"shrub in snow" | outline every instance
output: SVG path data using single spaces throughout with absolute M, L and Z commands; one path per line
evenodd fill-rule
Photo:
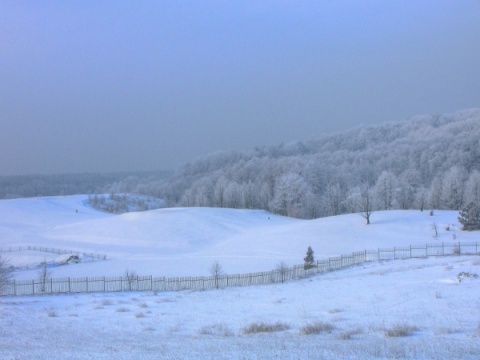
M 202 335 L 224 336 L 226 337 L 233 336 L 234 334 L 227 325 L 219 323 L 220 324 L 215 324 L 204 326 L 203 327 L 199 329 L 199 334 Z
M 318 334 L 324 332 L 330 333 L 334 328 L 334 327 L 331 323 L 319 321 L 315 321 L 317 322 L 307 324 L 303 326 L 300 330 L 300 332 L 304 335 Z
M 79 263 L 81 260 L 79 255 L 71 254 L 65 254 L 56 258 L 54 262 L 55 262 L 56 265 L 67 265 L 71 263 Z
M 404 324 L 397 324 L 392 326 L 392 327 L 385 330 L 385 335 L 388 337 L 404 337 L 408 336 L 417 331 L 419 329 L 415 326 Z
M 261 322 L 257 323 L 253 323 L 244 328 L 243 329 L 243 333 L 246 334 L 260 333 L 273 332 L 288 330 L 290 327 L 288 324 L 280 322 L 272 323 L 268 323 Z
M 480 276 L 478 274 L 465 272 L 460 272 L 457 276 L 458 282 L 461 282 L 463 279 L 468 278 L 472 279 L 476 279 Z
M 343 332 L 338 335 L 338 338 L 342 340 L 350 340 L 356 335 L 362 334 L 363 332 L 363 330 L 359 328 L 354 328 L 356 329 L 348 330 Z

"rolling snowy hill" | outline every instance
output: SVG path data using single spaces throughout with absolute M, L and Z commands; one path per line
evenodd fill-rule
M 281 260 L 290 265 L 301 264 L 308 245 L 313 247 L 317 259 L 370 249 L 440 242 L 468 241 L 476 239 L 476 233 L 461 232 L 457 219 L 458 213 L 453 211 L 436 211 L 432 217 L 429 212 L 411 211 L 397 211 L 377 212 L 372 215 L 372 224 L 367 226 L 361 216 L 354 214 L 311 220 L 302 220 L 274 215 L 265 211 L 240 210 L 211 208 L 175 208 L 117 215 L 106 214 L 92 209 L 87 205 L 86 196 L 52 197 L 0 201 L 0 247 L 34 246 L 72 250 L 80 252 L 105 254 L 107 260 L 53 268 L 54 277 L 81 276 L 120 276 L 128 269 L 144 275 L 163 276 L 200 276 L 209 274 L 209 268 L 212 262 L 219 261 L 226 273 L 242 273 L 273 270 Z M 53 254 L 37 254 L 37 257 L 29 257 L 32 261 L 30 265 L 55 258 Z M 36 270 L 17 272 L 16 279 L 29 279 L 36 276 Z M 434 238 L 433 223 L 440 233 Z M 19 265 L 28 265 L 24 258 Z
M 479 285 L 480 261 L 477 255 L 374 262 L 281 284 L 203 291 L 98 293 L 43 296 L 0 297 L 0 359 L 139 359 L 299 359 L 477 359 L 480 352 L 480 320 Z M 85 196 L 0 201 L 0 246 L 4 249 L 27 245 L 107 253 L 107 260 L 52 267 L 53 277 L 122 275 L 127 268 L 154 275 L 208 275 L 208 268 L 213 260 L 219 260 L 227 273 L 273 269 L 281 260 L 291 264 L 301 263 L 307 246 L 312 245 L 318 258 L 365 249 L 440 242 L 478 241 L 478 232 L 460 232 L 455 211 L 436 212 L 432 217 L 428 212 L 412 211 L 377 212 L 372 215 L 372 224 L 367 226 L 361 216 L 354 214 L 315 220 L 301 220 L 275 216 L 266 212 L 200 208 L 178 208 L 120 215 L 110 215 L 91 210 L 85 203 Z M 16 263 L 36 264 L 49 254 L 31 252 L 4 252 Z M 15 279 L 30 279 L 39 276 L 37 269 L 15 273 Z M 438 232 L 435 238 L 432 226 L 435 222 Z

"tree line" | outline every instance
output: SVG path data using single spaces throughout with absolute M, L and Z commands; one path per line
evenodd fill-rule
M 302 218 L 314 218 L 352 212 L 366 212 L 376 210 L 405 209 L 447 209 L 458 210 L 470 202 L 480 203 L 480 110 L 474 109 L 446 115 L 423 115 L 407 120 L 374 127 L 360 128 L 341 134 L 305 141 L 266 147 L 258 147 L 248 152 L 218 152 L 198 159 L 182 167 L 172 176 L 157 186 L 155 192 L 171 206 L 198 206 L 252 209 L 265 209 L 281 215 Z
M 197 159 L 181 167 L 171 174 L 165 172 L 151 173 L 83 174 L 55 175 L 40 177 L 0 177 L 0 198 L 87 193 L 93 201 L 102 206 L 102 194 L 110 194 L 105 203 L 119 212 L 140 209 L 150 209 L 155 206 L 216 207 L 247 209 L 263 209 L 282 215 L 308 219 L 354 212 L 361 212 L 368 222 L 370 213 L 375 210 L 408 209 L 446 209 L 459 210 L 471 203 L 480 204 L 480 109 L 471 109 L 449 114 L 438 114 L 417 116 L 407 120 L 376 126 L 359 128 L 344 133 L 274 146 L 265 146 L 242 152 L 217 152 Z M 138 196 L 134 206 L 122 202 L 122 194 L 133 194 L 162 201 L 151 201 L 152 205 L 138 204 Z

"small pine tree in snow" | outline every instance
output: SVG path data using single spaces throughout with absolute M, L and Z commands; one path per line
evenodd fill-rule
M 314 252 L 310 245 L 307 250 L 306 256 L 304 258 L 304 267 L 306 270 L 312 268 L 314 265 Z
M 458 220 L 463 226 L 463 230 L 471 231 L 474 230 L 480 230 L 480 207 L 473 202 L 471 202 L 459 212 L 459 216 Z

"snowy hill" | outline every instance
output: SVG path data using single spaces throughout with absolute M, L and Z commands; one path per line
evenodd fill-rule
M 429 212 L 411 211 L 395 211 L 377 212 L 372 215 L 372 224 L 367 226 L 361 216 L 354 214 L 311 220 L 302 220 L 279 216 L 263 211 L 210 208 L 175 208 L 117 215 L 106 214 L 92 209 L 87 205 L 86 196 L 71 196 L 8 200 L 0 200 L 0 247 L 34 246 L 72 250 L 80 252 L 106 254 L 107 260 L 54 268 L 53 273 L 55 277 L 80 276 L 120 276 L 128 269 L 144 275 L 165 276 L 194 276 L 209 275 L 208 269 L 213 261 L 219 261 L 226 273 L 242 273 L 273 270 L 281 260 L 290 265 L 301 264 L 308 246 L 312 246 L 318 259 L 369 249 L 430 243 L 476 240 L 476 233 L 461 232 L 457 219 L 458 213 L 454 211 L 438 211 L 431 217 Z M 17 272 L 16 279 L 29 279 L 36 276 L 34 270 Z M 433 223 L 438 228 L 438 236 L 434 238 Z M 42 260 L 31 256 L 32 265 Z M 40 254 L 50 261 L 54 255 Z
M 480 329 L 479 325 L 478 288 L 479 258 L 473 255 L 374 262 L 285 283 L 204 291 L 98 293 L 43 296 L 1 297 L 0 305 L 1 332 L 0 345 L 2 359 L 86 359 L 159 359 L 296 359 L 300 358 L 357 359 L 478 359 Z M 301 220 L 275 216 L 264 211 L 253 211 L 201 208 L 178 208 L 110 216 L 85 206 L 85 196 L 0 201 L 0 246 L 4 249 L 26 245 L 70 249 L 82 252 L 104 252 L 108 256 L 106 261 L 85 262 L 52 268 L 54 277 L 122 275 L 127 268 L 150 275 L 206 275 L 213 260 L 219 260 L 227 273 L 273 269 L 280 260 L 291 264 L 301 263 L 308 244 L 313 247 L 318 258 L 360 250 L 440 242 L 478 241 L 478 232 L 460 232 L 455 211 L 440 211 L 429 217 L 429 212 L 411 211 L 376 212 L 372 216 L 372 224 L 367 226 L 361 216 L 354 214 L 314 220 Z M 21 251 L 8 253 L 14 262 L 37 264 L 45 257 L 65 258 L 54 254 Z M 16 279 L 31 279 L 39 276 L 38 269 L 16 272 Z M 433 223 L 439 234 L 434 238 Z

